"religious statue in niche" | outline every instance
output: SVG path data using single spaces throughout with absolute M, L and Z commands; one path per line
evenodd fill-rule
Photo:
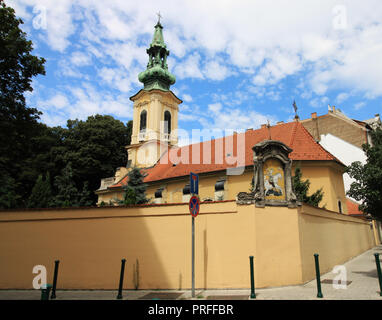
M 301 204 L 298 202 L 293 190 L 291 174 L 292 160 L 287 156 L 293 151 L 282 142 L 274 140 L 266 140 L 257 144 L 252 148 L 254 152 L 253 158 L 254 166 L 254 173 L 251 193 L 241 191 L 237 196 L 237 202 L 241 204 L 247 204 L 254 203 L 256 207 L 275 206 L 286 206 L 294 208 Z
M 264 179 L 265 199 L 285 199 L 285 194 L 284 172 L 281 162 L 276 159 L 268 159 L 264 164 L 263 169 L 264 175 Z

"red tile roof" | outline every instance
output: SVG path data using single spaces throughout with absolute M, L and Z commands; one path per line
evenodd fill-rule
M 204 173 L 223 170 L 230 168 L 240 167 L 253 165 L 253 154 L 252 147 L 262 141 L 271 139 L 281 141 L 293 150 L 288 156 L 293 160 L 331 160 L 343 164 L 319 144 L 318 144 L 300 122 L 296 121 L 291 123 L 279 124 L 269 128 L 265 127 L 257 130 L 248 130 L 244 133 L 235 134 L 230 136 L 190 145 L 174 148 L 164 154 L 154 167 L 146 169 L 147 176 L 144 182 L 151 182 L 166 179 L 184 176 L 188 176 L 190 172 L 199 173 Z M 245 156 L 240 163 L 234 161 L 237 154 L 240 150 L 244 150 Z M 209 158 L 207 153 L 204 159 L 203 149 L 210 145 L 210 155 L 211 161 L 202 161 Z M 182 154 L 182 161 L 176 165 L 172 165 L 175 154 L 179 159 Z M 119 187 L 127 182 L 127 176 L 122 181 L 108 188 Z M 192 160 L 192 156 L 200 153 L 200 159 L 199 164 Z M 233 151 L 225 147 L 225 144 L 230 145 L 233 139 Z M 221 150 L 225 152 L 219 152 L 221 158 L 215 156 L 215 150 Z M 246 146 L 240 149 L 240 142 L 244 140 Z M 225 156 L 230 152 L 232 157 Z M 239 149 L 237 148 L 239 140 Z
M 356 202 L 348 198 L 347 197 L 347 201 L 348 215 L 364 215 L 364 213 L 358 209 L 359 204 Z

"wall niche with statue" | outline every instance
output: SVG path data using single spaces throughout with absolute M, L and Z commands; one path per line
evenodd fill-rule
M 266 140 L 255 145 L 253 149 L 254 174 L 253 181 L 253 188 L 251 193 L 240 192 L 237 197 L 237 202 L 242 204 L 249 203 L 254 203 L 256 207 L 275 206 L 286 206 L 294 208 L 300 205 L 293 191 L 291 171 L 292 167 L 292 161 L 288 156 L 293 150 L 281 142 L 274 140 Z

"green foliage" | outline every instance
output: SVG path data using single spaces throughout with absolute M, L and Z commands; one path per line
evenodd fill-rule
M 6 172 L 4 172 L 0 174 L 1 175 L 0 192 L 0 208 L 3 209 L 8 209 L 17 207 L 18 203 L 19 202 L 21 197 L 17 194 L 17 184 L 15 180 Z
M 96 196 L 94 192 L 99 186 L 101 178 L 113 175 L 116 168 L 127 164 L 127 153 L 125 149 L 129 138 L 127 128 L 121 121 L 117 120 L 110 116 L 95 115 L 90 117 L 86 121 L 72 120 L 68 120 L 66 129 L 61 130 L 61 144 L 57 147 L 51 148 L 52 157 L 56 167 L 62 167 L 69 162 L 72 164 L 74 184 L 81 185 L 87 181 L 90 192 L 88 200 L 94 205 L 96 201 Z
M 351 185 L 347 195 L 358 201 L 362 201 L 362 203 L 359 207 L 360 210 L 371 215 L 377 219 L 382 220 L 382 130 L 379 128 L 371 133 L 371 137 L 373 145 L 365 144 L 362 146 L 367 158 L 365 166 L 360 162 L 354 162 L 348 167 L 347 172 L 351 178 L 356 179 Z
M 26 34 L 20 28 L 22 20 L 16 18 L 14 9 L 5 6 L 4 2 L 0 1 L 0 127 L 0 181 L 5 184 L 0 189 L 0 208 L 25 206 L 30 192 L 38 176 L 29 172 L 24 173 L 22 169 L 25 165 L 26 160 L 33 158 L 34 154 L 32 137 L 38 133 L 41 127 L 37 121 L 41 113 L 34 108 L 26 108 L 24 93 L 33 90 L 31 85 L 33 77 L 45 74 L 44 64 L 45 60 L 31 54 L 33 49 L 32 42 L 26 39 Z
M 126 134 L 127 138 L 126 145 L 130 145 L 131 143 L 132 130 L 133 126 L 133 121 L 131 120 L 129 120 L 126 125 Z
M 32 192 L 28 200 L 28 207 L 31 208 L 46 208 L 50 206 L 51 204 L 53 195 L 52 192 L 49 172 L 46 176 L 45 180 L 44 180 L 42 175 L 39 175 L 34 186 L 32 190 Z
M 58 191 L 52 201 L 51 206 L 56 207 L 70 207 L 89 206 L 93 203 L 89 200 L 90 196 L 90 192 L 88 188 L 88 184 L 86 181 L 83 186 L 82 191 L 78 191 L 78 190 L 73 178 L 73 172 L 71 163 L 69 162 L 63 170 L 61 176 L 56 176 L 54 184 Z
M 20 29 L 20 24 L 24 24 L 22 20 L 16 18 L 14 9 L 7 7 L 1 1 L 0 8 L 0 87 L 2 107 L 4 107 L 3 103 L 6 103 L 6 107 L 10 108 L 25 107 L 25 103 L 24 92 L 33 90 L 31 86 L 32 77 L 41 74 L 45 74 L 44 64 L 46 59 L 36 57 L 31 54 L 33 47 L 32 42 L 26 39 L 26 33 Z
M 128 183 L 123 187 L 124 191 L 124 198 L 121 202 L 121 204 L 130 205 L 139 204 L 143 204 L 148 203 L 149 200 L 147 199 L 146 194 L 147 184 L 144 183 L 144 179 L 147 174 L 142 172 L 140 168 L 134 167 L 129 171 L 128 176 Z
M 62 174 L 60 176 L 56 176 L 55 179 L 54 184 L 57 189 L 57 193 L 54 199 L 53 198 L 52 206 L 57 207 L 69 207 L 78 205 L 78 191 L 76 186 L 73 180 L 73 172 L 72 168 L 71 163 L 68 163 L 66 167 L 62 170 Z
M 293 176 L 292 181 L 292 182 L 294 190 L 295 193 L 298 200 L 298 201 L 312 205 L 318 207 L 319 204 L 322 200 L 324 194 L 321 188 L 309 196 L 308 195 L 310 185 L 310 181 L 308 179 L 304 181 L 302 181 L 302 173 L 300 168 L 296 166 L 294 178 Z

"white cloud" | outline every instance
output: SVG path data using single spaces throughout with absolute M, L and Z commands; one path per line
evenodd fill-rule
M 191 95 L 187 94 L 183 94 L 182 97 L 185 102 L 191 102 L 193 100 Z
M 75 27 L 72 20 L 72 8 L 73 2 L 69 0 L 52 1 L 48 0 L 17 0 L 19 1 L 14 1 L 18 10 L 16 14 L 20 13 L 25 15 L 25 11 L 27 7 L 31 8 L 31 12 L 28 17 L 40 33 L 45 41 L 55 50 L 63 53 L 70 44 L 69 38 L 75 31 Z M 40 19 L 44 19 L 42 24 Z
M 272 53 L 270 57 L 263 67 L 262 66 L 253 79 L 253 83 L 256 85 L 264 85 L 275 84 L 287 76 L 295 73 L 302 69 L 302 64 L 299 57 L 293 53 L 287 52 L 277 51 Z
M 244 130 L 248 128 L 259 128 L 262 124 L 267 123 L 268 119 L 272 123 L 277 122 L 277 118 L 271 115 L 264 115 L 253 110 L 247 110 L 243 111 L 238 108 L 224 108 L 221 103 L 217 103 L 208 105 L 208 110 L 212 113 L 211 115 L 212 121 L 205 118 L 201 119 L 202 125 L 206 128 L 215 128 L 223 130 Z
M 114 96 L 105 90 L 99 91 L 88 82 L 84 82 L 79 87 L 66 87 L 66 93 L 60 92 L 43 101 L 44 100 L 38 100 L 38 105 L 43 111 L 42 121 L 51 126 L 61 125 L 65 125 L 68 119 L 77 119 L 84 120 L 91 115 L 102 114 L 109 114 L 119 118 L 132 118 L 132 107 L 128 96 L 122 95 L 124 94 Z
M 340 104 L 345 101 L 350 97 L 350 94 L 343 92 L 339 94 L 338 94 L 335 100 L 336 102 L 336 103 Z
M 69 102 L 66 96 L 60 93 L 58 93 L 49 99 L 45 101 L 39 101 L 38 106 L 38 107 L 43 109 L 44 110 L 49 110 L 49 108 L 62 109 L 68 106 Z
M 366 106 L 366 103 L 364 102 L 358 102 L 360 103 L 356 103 L 354 106 L 354 109 L 357 110 L 359 110 L 365 106 Z
M 229 70 L 225 65 L 221 64 L 216 61 L 210 61 L 205 64 L 203 72 L 207 78 L 214 80 L 223 80 L 231 74 Z
M 71 57 L 70 60 L 73 65 L 78 66 L 86 66 L 91 64 L 91 57 L 88 55 L 82 52 L 76 51 L 77 52 L 73 52 Z
M 138 69 L 134 68 L 133 71 L 128 74 L 122 69 L 116 68 L 110 68 L 104 67 L 98 70 L 98 76 L 113 89 L 117 89 L 122 92 L 126 93 L 130 92 L 134 84 L 138 84 L 137 75 L 139 71 Z
M 200 69 L 200 62 L 201 56 L 197 53 L 193 53 L 187 57 L 185 61 L 178 61 L 177 65 L 175 66 L 174 71 L 175 75 L 181 79 L 186 78 L 196 78 L 203 79 L 204 77 Z
M 211 111 L 216 114 L 216 113 L 220 112 L 222 108 L 222 104 L 220 103 L 214 103 L 216 104 L 212 104 L 208 105 L 208 110 Z

